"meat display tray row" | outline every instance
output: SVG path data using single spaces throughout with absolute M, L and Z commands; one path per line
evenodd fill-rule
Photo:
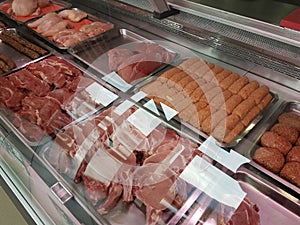
M 62 132 L 57 134 L 53 142 L 49 143 L 38 154 L 43 158 L 50 168 L 63 177 L 74 194 L 76 199 L 89 208 L 93 209 L 94 216 L 100 220 L 106 219 L 111 224 L 115 224 L 118 220 L 118 224 L 156 224 L 163 221 L 167 223 L 177 217 L 193 197 L 192 204 L 208 216 L 217 219 L 216 215 L 228 218 L 228 212 L 234 213 L 235 209 L 231 209 L 219 202 L 213 208 L 213 199 L 203 191 L 193 184 L 189 183 L 181 175 L 190 162 L 196 159 L 203 163 L 203 168 L 212 167 L 211 163 L 202 158 L 203 154 L 198 150 L 199 144 L 178 130 L 170 126 L 150 113 L 139 107 L 127 100 L 104 110 L 98 114 L 78 123 L 72 124 L 64 128 Z M 181 217 L 185 217 L 189 214 L 193 214 L 193 207 L 188 207 Z M 218 211 L 219 207 L 224 207 L 225 212 L 221 215 Z M 249 205 L 248 210 L 255 215 L 255 210 Z M 198 170 L 188 169 L 201 174 L 200 164 Z M 207 207 L 217 213 L 212 216 Z M 238 193 L 233 194 L 238 198 Z
M 56 56 L 50 56 L 39 61 L 28 64 L 23 68 L 6 76 L 0 78 L 0 84 L 1 94 L 0 98 L 2 118 L 20 136 L 23 141 L 32 146 L 42 144 L 42 142 L 52 137 L 57 131 L 73 121 L 94 113 L 99 109 L 110 105 L 114 100 L 118 98 L 117 94 L 107 89 L 104 84 L 97 81 L 97 78 L 83 71 L 78 67 L 70 62 Z
M 80 203 L 89 208 L 89 212 L 100 221 L 106 221 L 110 224 L 154 224 L 163 223 L 175 224 L 179 222 L 197 224 L 197 221 L 206 224 L 251 224 L 256 225 L 260 224 L 269 225 L 273 224 L 273 220 L 267 219 L 273 214 L 274 210 L 280 214 L 280 220 L 283 224 L 293 221 L 300 221 L 296 214 L 298 205 L 289 199 L 272 185 L 259 180 L 259 176 L 244 167 L 240 168 L 228 188 L 232 191 L 235 189 L 233 183 L 240 185 L 246 196 L 237 209 L 233 209 L 213 199 L 196 185 L 197 181 L 204 182 L 214 176 L 214 167 L 198 149 L 200 143 L 195 142 L 192 138 L 145 111 L 131 101 L 125 100 L 82 121 L 71 124 L 64 128 L 62 132 L 57 135 L 53 142 L 46 144 L 38 153 L 48 166 L 60 179 L 65 181 L 68 187 Z M 218 176 L 215 181 L 210 184 L 210 190 L 217 189 L 221 192 L 226 192 L 226 188 L 221 186 L 226 176 Z M 195 182 L 189 183 L 186 179 L 188 173 Z M 148 125 L 152 124 L 150 131 L 148 126 L 143 124 L 147 121 Z M 238 195 L 234 190 L 233 195 L 238 199 Z M 228 195 L 226 199 L 233 199 Z M 225 222 L 231 217 L 230 222 Z M 272 210 L 267 206 L 272 206 Z
M 214 137 L 219 141 L 219 145 L 225 148 L 230 148 L 236 146 L 256 125 L 264 116 L 268 114 L 278 99 L 277 95 L 271 92 L 269 88 L 265 85 L 261 85 L 255 80 L 251 80 L 246 76 L 242 76 L 225 68 L 203 60 L 198 57 L 192 57 L 182 61 L 177 65 L 168 67 L 154 76 L 148 79 L 136 86 L 134 93 L 141 91 L 147 95 L 145 101 L 152 99 L 156 104 L 158 109 L 164 113 L 164 108 L 168 107 L 174 110 L 175 118 L 178 122 L 194 131 L 206 139 L 210 136 Z
M 291 224 L 300 222 L 297 213 L 299 202 L 275 185 L 279 183 L 299 194 L 299 129 L 297 139 L 280 159 L 255 157 L 259 148 L 277 148 L 268 145 L 269 141 L 263 141 L 262 136 L 280 122 L 278 115 L 292 112 L 300 116 L 299 103 L 285 103 L 274 113 L 278 97 L 269 87 L 247 77 L 222 65 L 218 65 L 198 58 L 181 58 L 181 52 L 163 42 L 151 40 L 127 29 L 88 14 L 65 30 L 57 32 L 64 35 L 57 38 L 37 32 L 38 26 L 32 26 L 31 31 L 40 38 L 65 54 L 70 54 L 101 74 L 100 78 L 84 70 L 62 55 L 46 53 L 33 61 L 0 41 L 0 50 L 15 58 L 17 68 L 0 77 L 0 118 L 22 141 L 34 148 L 49 171 L 70 189 L 75 198 L 99 224 L 203 224 L 234 225 L 249 224 L 254 225 Z M 270 113 L 271 118 L 265 126 L 266 130 L 254 141 L 255 147 L 248 149 L 247 157 L 253 160 L 250 165 L 242 166 L 235 174 L 223 173 L 216 178 L 212 172 L 219 171 L 212 160 L 200 152 L 201 141 L 188 133 L 200 135 L 203 140 L 211 135 L 218 139 L 219 147 L 234 148 Z M 52 1 L 49 8 L 34 18 L 30 16 L 24 18 L 6 15 L 16 22 L 22 21 L 27 28 L 45 15 L 61 15 L 65 19 L 76 20 L 80 9 L 70 7 L 68 3 Z M 99 22 L 110 28 L 94 38 L 80 39 L 76 33 L 82 26 Z M 133 101 L 130 94 L 147 93 L 141 101 Z M 0 6 L 2 11 L 8 6 L 11 1 L 4 1 Z M 237 207 L 229 205 L 242 198 L 241 204 Z M 182 125 L 181 130 L 169 120 L 175 116 L 176 125 Z M 167 111 L 173 115 L 169 118 L 160 117 Z M 224 121 L 221 133 L 216 129 Z M 293 166 L 281 172 L 287 163 Z M 235 190 L 236 184 L 246 196 Z M 212 197 L 219 194 L 223 197 L 217 200 Z M 18 35 L 23 36 L 15 29 L 9 29 Z M 270 172 L 275 167 L 280 167 L 279 171 Z M 228 179 L 231 185 L 222 185 Z M 283 165 L 269 166 L 279 162 Z

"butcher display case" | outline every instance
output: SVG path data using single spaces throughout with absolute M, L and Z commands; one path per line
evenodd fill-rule
M 27 15 L 20 14 L 21 1 L 0 1 L 0 173 L 5 192 L 13 193 L 15 204 L 28 224 L 90 224 L 125 225 L 160 224 L 253 225 L 296 224 L 300 222 L 300 32 L 296 21 L 299 3 L 291 1 L 268 1 L 252 2 L 239 0 L 218 2 L 202 0 L 138 0 L 109 0 L 67 1 L 55 0 L 31 7 L 32 12 Z M 266 12 L 265 4 L 271 7 Z

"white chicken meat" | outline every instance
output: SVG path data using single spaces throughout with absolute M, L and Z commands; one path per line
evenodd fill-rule
M 33 14 L 37 11 L 38 7 L 38 0 L 13 0 L 12 4 L 12 8 L 10 10 L 14 15 L 19 16 L 28 16 Z
M 61 17 L 68 19 L 73 22 L 78 22 L 87 17 L 87 13 L 83 12 L 79 10 L 71 9 L 69 9 L 64 10 L 58 13 Z
M 49 0 L 13 0 L 11 8 L 8 11 L 8 13 L 13 14 L 17 16 L 22 16 L 39 15 L 40 11 L 40 9 L 49 5 L 50 4 Z

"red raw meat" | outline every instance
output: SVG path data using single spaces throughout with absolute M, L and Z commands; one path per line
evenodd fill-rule
M 111 187 L 109 188 L 109 192 L 107 197 L 103 204 L 97 210 L 100 215 L 102 215 L 106 214 L 116 205 L 120 198 L 122 194 L 123 188 L 121 184 L 117 183 L 112 183 Z
M 108 187 L 102 183 L 87 176 L 83 175 L 82 177 L 84 186 L 87 188 L 87 192 L 88 196 L 91 201 L 93 205 L 95 205 L 101 200 L 105 199 L 107 195 L 108 189 Z
M 53 66 L 42 61 L 43 62 L 33 63 L 32 63 L 26 66 L 26 70 L 27 68 L 33 74 L 46 82 L 50 85 L 54 85 L 56 88 L 60 88 L 64 86 L 66 82 L 66 76 L 58 70 Z
M 163 62 L 163 59 L 161 55 L 162 54 L 150 52 L 148 53 L 140 53 L 132 56 L 123 62 L 118 68 L 118 75 L 124 79 L 127 83 L 130 83 L 136 80 L 146 76 L 161 66 Z
M 63 127 L 72 121 L 69 115 L 66 114 L 61 111 L 60 104 L 55 100 L 53 98 L 32 96 L 33 97 L 25 97 L 22 102 L 23 107 L 17 114 L 31 122 L 36 124 L 40 126 L 50 135 L 55 133 L 55 131 Z
M 134 182 L 133 184 L 135 188 L 135 194 L 146 206 L 150 206 L 155 209 L 159 210 L 163 210 L 167 208 L 166 206 L 160 203 L 164 198 L 168 202 L 172 202 L 175 198 L 176 194 L 175 190 L 172 186 L 174 182 L 175 178 L 175 174 L 169 169 L 165 165 L 158 163 L 152 163 L 140 167 L 135 170 L 134 175 Z
M 16 85 L 15 87 L 12 81 L 10 81 L 7 77 L 3 77 L 1 78 L 0 79 L 0 103 L 4 104 L 7 107 L 15 111 L 19 110 L 21 106 L 21 102 L 25 95 L 22 91 L 16 88 Z
M 83 75 L 82 74 L 82 72 L 74 66 L 68 62 L 62 59 L 55 56 L 50 56 L 44 60 L 44 63 L 46 63 L 53 66 L 60 72 L 71 77 L 75 77 Z
M 161 221 L 162 219 L 163 212 L 162 210 L 158 210 L 150 206 L 146 206 L 146 225 L 150 225 L 165 224 L 165 223 Z
M 258 211 L 259 213 L 259 208 L 249 200 L 250 199 L 245 198 L 237 209 L 234 213 L 231 218 L 227 223 L 225 222 L 223 217 L 221 215 L 220 224 L 221 225 L 242 225 L 240 224 L 247 225 L 260 225 L 260 217 Z
M 156 43 L 138 43 L 133 49 L 133 51 L 141 53 L 159 53 L 162 57 L 163 60 L 162 61 L 163 63 L 167 63 L 171 61 L 174 57 L 174 54 L 173 54 L 169 52 L 163 47 L 161 46 Z
M 107 52 L 109 59 L 108 57 L 109 63 L 108 61 L 110 71 L 116 71 L 118 68 L 122 63 L 122 62 L 130 57 L 134 54 L 133 52 L 127 49 L 111 49 L 113 50 L 109 50 L 108 53 Z
M 9 78 L 17 88 L 21 88 L 26 89 L 29 91 L 30 91 L 37 96 L 45 96 L 51 90 L 49 85 L 47 83 L 35 76 L 29 71 L 25 69 L 22 69 L 10 75 Z
M 174 58 L 174 54 L 173 54 L 168 51 L 163 47 L 155 43 L 138 43 L 133 47 L 132 51 L 128 49 L 113 49 L 108 52 L 108 64 L 110 71 L 116 71 L 121 78 L 128 83 L 132 83 L 132 82 L 148 75 L 153 72 L 157 69 L 164 63 L 168 63 Z
M 69 102 L 72 97 L 74 93 L 70 92 L 67 88 L 57 88 L 59 89 L 55 89 L 50 92 L 49 92 L 47 96 L 52 98 L 59 102 L 61 105 L 64 110 L 66 108 L 64 107 L 67 102 Z

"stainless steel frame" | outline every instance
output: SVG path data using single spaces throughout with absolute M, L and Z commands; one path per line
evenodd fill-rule
M 299 33 L 262 22 L 211 8 L 197 5 L 188 1 L 169 0 L 170 6 L 180 10 L 180 14 L 161 20 L 155 19 L 152 14 L 153 10 L 149 5 L 148 1 L 136 1 L 132 0 L 119 2 L 114 0 L 104 1 L 91 0 L 87 1 L 72 0 L 72 5 L 95 15 L 100 15 L 123 28 L 133 31 L 149 39 L 169 42 L 176 45 L 186 53 L 192 53 L 212 62 L 229 67 L 258 81 L 271 87 L 281 100 L 291 100 L 300 101 L 300 38 Z M 1 135 L 1 132 L 6 129 L 1 127 L 0 136 L 7 138 L 5 142 L 16 144 L 16 148 L 26 159 L 28 168 L 31 172 L 34 188 L 37 190 L 39 182 L 43 183 L 43 191 L 49 194 L 51 200 L 58 204 L 53 204 L 54 209 L 58 205 L 63 214 L 48 212 L 48 206 L 41 197 L 36 201 L 30 201 L 31 196 L 18 182 L 18 176 L 14 179 L 15 174 L 10 173 L 11 169 L 2 165 L 0 169 L 1 174 L 10 185 L 12 189 L 20 198 L 37 224 L 61 223 L 63 217 L 68 217 L 70 224 L 95 224 L 95 220 L 80 206 L 72 198 L 62 204 L 49 188 L 59 184 L 60 180 L 47 171 L 40 158 L 35 153 L 36 149 L 29 153 L 27 152 L 31 147 L 20 145 L 18 138 L 11 133 Z M 236 149 L 242 151 L 250 146 L 248 142 L 242 142 Z M 262 125 L 256 128 L 253 132 L 259 132 L 263 129 Z M 82 63 L 66 54 L 63 55 L 81 64 Z M 270 118 L 265 118 L 261 123 L 262 124 Z M 275 193 L 282 192 L 279 187 Z M 235 36 L 227 31 L 234 31 Z M 142 7 L 131 6 L 135 4 Z

